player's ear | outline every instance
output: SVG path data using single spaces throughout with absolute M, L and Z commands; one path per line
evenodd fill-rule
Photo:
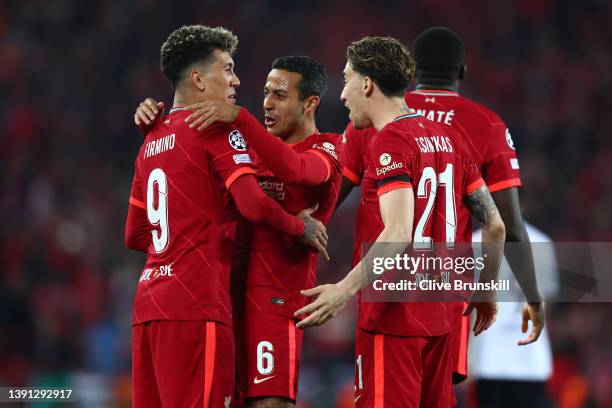
M 320 97 L 315 95 L 312 95 L 304 100 L 304 110 L 308 112 L 311 111 L 316 111 L 316 110 L 320 103 Z
M 467 75 L 467 65 L 463 64 L 460 68 L 458 76 L 459 81 L 460 80 L 465 80 L 465 79 Z
M 198 69 L 192 69 L 190 72 L 190 79 L 193 85 L 201 92 L 205 91 L 206 85 L 206 76 Z
M 370 96 L 372 93 L 374 89 L 374 84 L 373 80 L 369 77 L 365 76 L 363 80 L 363 84 L 362 89 L 364 93 L 365 96 Z

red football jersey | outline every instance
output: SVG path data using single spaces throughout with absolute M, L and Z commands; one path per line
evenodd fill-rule
M 473 154 L 488 188 L 492 192 L 521 185 L 519 165 L 514 145 L 508 128 L 498 115 L 485 107 L 470 100 L 454 92 L 442 90 L 417 90 L 407 93 L 405 99 L 408 107 L 415 109 L 427 119 L 448 125 L 467 137 L 473 149 Z
M 484 184 L 476 165 L 460 136 L 450 128 L 427 120 L 417 114 L 405 114 L 387 125 L 373 138 L 370 159 L 362 185 L 364 211 L 367 218 L 376 220 L 377 227 L 372 223 L 363 232 L 363 243 L 373 243 L 384 228 L 380 214 L 379 196 L 398 188 L 412 187 L 415 200 L 413 231 L 413 243 L 415 247 L 433 247 L 433 243 L 445 243 L 452 248 L 458 236 L 457 226 L 470 222 L 464 217 L 469 217 L 468 211 L 457 211 L 463 206 L 462 198 Z M 450 330 L 448 305 L 441 302 L 370 302 L 360 301 L 359 328 L 371 331 L 400 336 L 423 336 L 442 335 Z
M 266 311 L 292 318 L 294 312 L 305 305 L 307 298 L 300 294 L 300 290 L 313 287 L 316 283 L 317 252 L 297 241 L 288 239 L 269 229 L 254 226 L 251 241 L 249 266 L 247 282 L 247 308 Z M 295 214 L 318 203 L 318 209 L 312 216 L 326 224 L 333 213 L 338 195 L 341 177 L 340 157 L 342 153 L 342 135 L 318 132 L 291 146 L 297 153 L 308 152 L 320 156 L 329 168 L 329 176 L 325 182 L 317 186 L 288 184 L 274 176 L 259 160 L 254 159 L 254 165 L 257 170 L 257 177 L 261 187 L 270 197 L 274 199 L 290 214 Z
M 245 173 L 255 173 L 244 140 L 238 130 L 229 125 L 217 123 L 202 132 L 189 128 L 183 120 L 192 112 L 177 108 L 170 111 L 169 115 L 158 121 L 147 135 L 135 161 L 135 173 L 132 184 L 130 204 L 145 209 L 151 228 L 152 242 L 148 249 L 146 263 L 139 280 L 134 305 L 133 324 L 154 320 L 213 320 L 231 325 L 231 306 L 229 292 L 229 276 L 233 253 L 236 226 L 239 214 L 232 201 L 228 189 L 232 182 Z

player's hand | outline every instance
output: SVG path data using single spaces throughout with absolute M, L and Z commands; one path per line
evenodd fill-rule
M 219 122 L 232 123 L 239 114 L 241 107 L 236 105 L 221 101 L 215 100 L 207 100 L 186 106 L 186 109 L 193 110 L 193 111 L 185 120 L 189 125 L 190 128 L 195 128 L 197 125 L 197 130 L 201 131 L 215 122 Z
M 494 294 L 479 292 L 481 293 L 474 293 L 467 308 L 464 313 L 465 316 L 469 316 L 473 310 L 476 310 L 476 320 L 473 327 L 474 336 L 477 336 L 492 326 L 496 319 L 498 310 L 496 299 Z
M 529 325 L 528 322 L 532 320 L 532 330 L 529 336 L 525 339 L 518 341 L 519 346 L 533 343 L 538 339 L 544 326 L 544 312 L 541 302 L 534 302 L 532 303 L 527 303 L 523 306 L 522 313 L 522 332 L 526 333 Z
M 349 292 L 342 287 L 339 283 L 331 284 L 321 285 L 311 289 L 301 291 L 301 294 L 308 296 L 317 296 L 316 300 L 295 312 L 294 316 L 297 317 L 306 314 L 310 315 L 303 319 L 295 325 L 299 328 L 321 325 L 338 314 L 345 306 L 350 296 Z
M 301 242 L 314 248 L 328 260 L 330 259 L 326 249 L 328 238 L 325 226 L 318 220 L 312 217 L 311 214 L 317 210 L 319 204 L 316 204 L 312 207 L 301 211 L 297 216 L 299 218 L 304 222 L 304 234 L 300 240 Z
M 143 130 L 147 126 L 151 125 L 156 119 L 162 116 L 165 106 L 164 102 L 158 102 L 151 98 L 146 98 L 138 107 L 135 112 L 134 117 L 135 124 Z

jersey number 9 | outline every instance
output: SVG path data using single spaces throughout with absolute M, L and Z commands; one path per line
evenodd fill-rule
M 169 241 L 168 204 L 168 194 L 167 179 L 165 174 L 162 169 L 156 168 L 149 174 L 147 189 L 147 214 L 149 222 L 155 227 L 160 229 L 154 228 L 151 232 L 153 245 L 156 253 L 161 253 L 167 249 Z M 155 207 L 155 198 L 157 194 L 157 207 Z

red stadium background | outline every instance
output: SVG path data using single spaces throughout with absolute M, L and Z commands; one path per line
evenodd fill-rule
M 261 112 L 262 88 L 272 59 L 282 55 L 310 55 L 326 65 L 329 76 L 329 92 L 318 117 L 320 130 L 342 132 L 348 120 L 346 110 L 339 100 L 346 45 L 366 34 L 393 35 L 409 45 L 418 33 L 432 25 L 447 25 L 464 38 L 468 75 L 461 92 L 498 112 L 510 127 L 520 158 L 523 181 L 521 196 L 525 219 L 559 241 L 612 241 L 612 142 L 608 115 L 612 108 L 612 24 L 612 3 L 604 0 L 562 0 L 470 1 L 430 0 L 400 1 L 196 1 L 174 2 L 156 0 L 118 1 L 6 1 L 0 3 L 0 212 L 0 386 L 70 386 L 80 394 L 85 406 L 130 406 L 130 309 L 143 257 L 123 247 L 123 232 L 134 157 L 142 140 L 131 119 L 136 106 L 146 95 L 170 104 L 172 93 L 159 70 L 159 47 L 168 34 L 182 24 L 225 25 L 241 39 L 236 60 L 239 78 L 238 103 L 256 113 Z M 547 318 L 553 347 L 555 372 L 547 387 L 557 407 L 612 407 L 612 311 L 609 304 L 552 303 Z M 353 339 L 356 311 L 353 304 L 325 327 L 307 330 L 301 374 L 299 407 L 352 407 Z M 320 263 L 320 282 L 330 282 L 349 270 L 356 193 L 334 216 L 329 227 L 331 263 Z M 465 392 L 460 406 L 470 406 Z

